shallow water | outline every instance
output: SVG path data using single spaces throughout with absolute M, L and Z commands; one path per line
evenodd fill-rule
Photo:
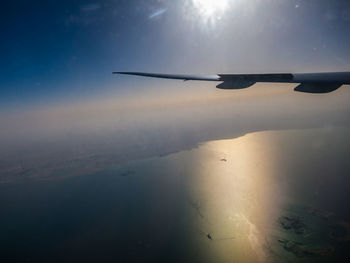
M 146 261 L 187 262 L 329 262 L 349 256 L 349 245 L 347 224 L 350 220 L 350 211 L 348 207 L 350 184 L 348 155 L 350 151 L 349 128 L 324 128 L 320 129 L 256 132 L 234 139 L 205 142 L 191 150 L 126 163 L 83 175 L 65 178 L 59 174 L 49 180 L 34 180 L 0 185 L 0 256 L 1 262 L 75 262 L 79 261 L 104 262 Z M 280 224 L 283 217 L 300 220 L 301 234 L 296 233 L 295 229 L 286 229 Z M 293 251 L 285 247 L 282 242 L 299 242 Z

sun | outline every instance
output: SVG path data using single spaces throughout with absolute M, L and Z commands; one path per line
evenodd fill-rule
M 200 26 L 201 30 L 211 30 L 217 28 L 218 26 L 226 21 L 225 17 L 229 12 L 235 10 L 232 8 L 237 6 L 242 0 L 183 0 L 183 13 L 186 20 L 190 21 L 193 25 Z
M 229 3 L 229 0 L 193 0 L 193 4 L 195 7 L 200 13 L 202 15 L 206 17 L 210 17 L 215 15 L 219 13 L 223 13 L 228 7 Z

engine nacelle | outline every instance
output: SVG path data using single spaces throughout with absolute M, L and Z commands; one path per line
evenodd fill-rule
M 328 93 L 333 91 L 339 88 L 343 84 L 329 82 L 331 83 L 302 83 L 298 85 L 298 86 L 294 88 L 295 91 L 309 93 Z
M 255 84 L 257 82 L 247 80 L 239 79 L 237 80 L 226 80 L 218 85 L 217 84 L 216 88 L 223 89 L 242 89 L 247 88 Z

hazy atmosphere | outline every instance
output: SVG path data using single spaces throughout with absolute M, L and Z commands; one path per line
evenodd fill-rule
M 3 4 L 0 50 L 0 208 L 0 262 L 334 262 L 342 262 L 349 257 L 350 211 L 346 205 L 349 198 L 350 108 L 350 85 L 344 85 L 333 92 L 325 94 L 300 93 L 293 90 L 298 84 L 257 83 L 247 89 L 223 90 L 215 88 L 216 82 L 170 80 L 114 75 L 112 71 L 134 71 L 182 74 L 255 73 L 289 73 L 350 71 L 350 1 L 319 0 L 250 0 L 178 0 L 108 0 L 104 1 L 8 1 Z

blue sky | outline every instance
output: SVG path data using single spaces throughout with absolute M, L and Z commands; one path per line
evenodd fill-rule
M 227 1 L 223 9 L 217 8 L 208 12 L 203 7 L 205 1 L 196 0 L 164 1 L 148 0 L 66 1 L 9 1 L 2 3 L 0 65 L 2 72 L 0 80 L 0 104 L 5 107 L 82 97 L 90 97 L 135 86 L 143 86 L 146 80 L 134 79 L 112 75 L 111 71 L 136 71 L 178 73 L 194 73 L 213 74 L 218 73 L 267 72 L 350 71 L 350 2 L 331 0 L 289 1 L 279 0 L 253 1 L 235 0 Z

